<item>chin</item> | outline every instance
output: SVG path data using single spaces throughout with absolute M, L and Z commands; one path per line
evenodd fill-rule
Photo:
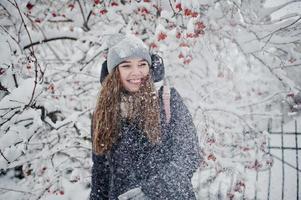
M 140 87 L 136 88 L 130 87 L 132 88 L 124 88 L 129 92 L 134 93 L 139 91 Z
M 132 89 L 128 91 L 134 93 L 139 91 L 139 89 Z

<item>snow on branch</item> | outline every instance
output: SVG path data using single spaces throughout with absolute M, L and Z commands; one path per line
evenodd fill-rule
M 269 118 L 278 119 L 280 113 L 287 114 L 290 108 L 298 105 L 294 103 L 283 110 L 280 105 L 287 96 L 297 96 L 300 86 L 299 82 L 301 57 L 300 42 L 300 13 L 289 12 L 278 18 L 273 18 L 272 14 L 298 1 L 292 1 L 270 8 L 265 7 L 264 1 L 195 1 L 191 0 L 161 1 L 127 1 L 123 0 L 105 1 L 46 1 L 17 1 L 7 0 L 0 3 L 1 11 L 0 48 L 1 52 L 0 81 L 0 166 L 6 177 L 13 171 L 20 169 L 21 180 L 13 176 L 17 183 L 22 182 L 26 190 L 10 183 L 6 187 L 16 199 L 52 199 L 53 195 L 58 195 L 63 199 L 78 199 L 70 189 L 80 184 L 80 191 L 86 194 L 88 190 L 91 164 L 91 141 L 90 130 L 91 112 L 94 108 L 97 95 L 101 86 L 99 82 L 100 69 L 107 56 L 106 37 L 113 33 L 132 33 L 143 39 L 151 52 L 161 55 L 164 60 L 167 78 L 183 97 L 188 107 L 193 113 L 194 121 L 198 130 L 203 158 L 200 183 L 198 194 L 200 199 L 205 199 L 209 196 L 213 199 L 221 197 L 239 199 L 245 190 L 251 190 L 256 183 L 246 177 L 245 170 L 261 171 L 271 167 L 272 160 L 266 151 L 267 144 L 266 123 Z M 245 194 L 245 198 L 252 199 L 252 194 Z M 31 194 L 19 191 L 31 191 Z

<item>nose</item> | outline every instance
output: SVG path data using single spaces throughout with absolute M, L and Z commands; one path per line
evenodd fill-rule
M 131 73 L 132 71 L 132 75 L 142 75 L 143 73 L 142 69 L 137 65 L 139 64 L 135 65 L 137 64 L 133 65 L 132 69 Z

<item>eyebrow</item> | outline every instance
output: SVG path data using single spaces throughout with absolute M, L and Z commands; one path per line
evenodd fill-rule
M 132 63 L 130 61 L 124 61 L 119 64 L 123 64 Z M 142 59 L 137 62 L 148 62 L 144 59 Z

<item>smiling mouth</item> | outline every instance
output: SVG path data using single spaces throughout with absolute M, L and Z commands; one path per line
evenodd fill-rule
M 140 84 L 141 83 L 141 79 L 131 79 L 127 81 L 131 83 L 134 84 Z

